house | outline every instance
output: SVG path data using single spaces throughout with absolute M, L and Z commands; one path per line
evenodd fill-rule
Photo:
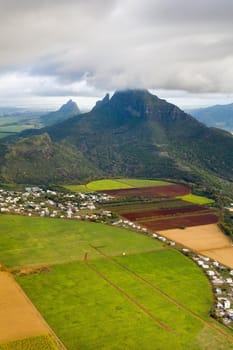
M 230 283 L 229 284 L 233 282 L 232 278 L 227 278 L 226 281 L 226 283 Z
M 220 288 L 216 288 L 215 290 L 216 294 L 220 295 L 221 293 L 222 295 L 222 289 Z
M 209 270 L 206 272 L 208 276 L 214 276 L 215 274 L 215 272 L 210 270 Z

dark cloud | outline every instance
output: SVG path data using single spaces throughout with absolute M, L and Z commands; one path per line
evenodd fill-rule
M 26 80 L 29 85 L 28 91 L 36 95 L 55 95 L 77 93 L 96 96 L 102 91 L 134 87 L 170 90 L 179 90 L 194 93 L 220 92 L 218 93 L 233 92 L 233 35 L 233 4 L 232 0 L 197 0 L 193 1 L 181 0 L 79 0 L 42 0 L 38 1 L 26 0 L 0 0 L 0 19 L 1 23 L 0 42 L 1 53 L 0 58 L 0 72 L 9 72 L 13 70 L 31 78 Z M 45 79 L 49 86 L 41 83 Z M 38 82 L 32 84 L 33 79 Z

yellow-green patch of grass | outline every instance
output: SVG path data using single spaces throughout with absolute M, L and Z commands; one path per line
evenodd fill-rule
M 190 194 L 183 196 L 179 196 L 175 198 L 181 199 L 187 202 L 191 202 L 189 203 L 204 205 L 214 203 L 214 200 L 203 196 L 193 195 L 194 194 Z
M 0 350 L 58 350 L 58 348 L 54 341 L 50 335 L 42 335 L 40 336 L 27 338 L 19 340 L 9 342 L 2 344 L 0 344 Z
M 100 190 L 108 190 L 119 189 L 132 188 L 132 186 L 128 184 L 120 182 L 120 181 L 113 179 L 102 179 L 104 180 L 99 180 L 88 183 L 86 186 L 89 190 L 97 191 Z

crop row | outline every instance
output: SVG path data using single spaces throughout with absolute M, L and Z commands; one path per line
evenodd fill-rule
M 173 215 L 179 214 L 192 213 L 205 211 L 210 209 L 201 206 L 193 206 L 189 207 L 171 208 L 167 209 L 153 210 L 134 212 L 132 212 L 124 213 L 122 216 L 127 219 L 133 221 L 143 218 L 147 218 L 156 216 L 157 217 Z
M 149 198 L 166 197 L 166 198 L 179 196 L 183 196 L 189 194 L 191 192 L 189 188 L 185 186 L 179 185 L 164 185 L 166 186 L 148 187 L 134 188 L 113 190 L 101 191 L 99 192 L 101 192 L 107 193 L 106 194 L 118 197 L 144 197 Z
M 208 214 L 204 214 L 185 216 L 179 216 L 172 218 L 165 218 L 156 220 L 140 222 L 140 224 L 148 229 L 156 231 L 171 229 L 178 228 L 183 228 L 192 226 L 196 226 L 209 224 L 216 223 L 219 221 L 219 217 L 215 214 L 209 213 Z

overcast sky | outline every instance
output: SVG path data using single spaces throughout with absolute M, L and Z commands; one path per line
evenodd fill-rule
M 83 108 L 87 108 L 106 93 L 117 89 L 134 88 L 146 88 L 182 107 L 228 103 L 233 102 L 233 0 L 225 0 L 83 0 L 0 0 L 0 105 L 16 105 L 48 107 L 59 105 L 71 97 Z

